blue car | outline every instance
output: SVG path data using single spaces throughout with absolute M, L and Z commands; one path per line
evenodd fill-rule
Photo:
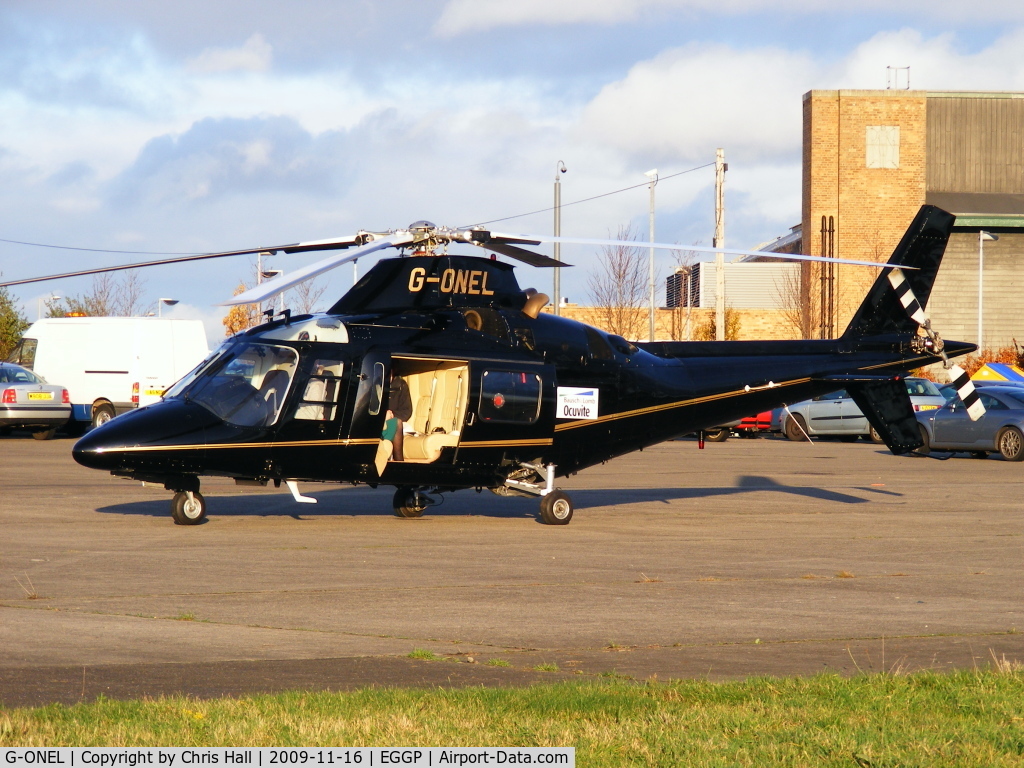
M 1024 387 L 990 385 L 978 389 L 979 397 L 986 410 L 986 414 L 976 421 L 971 420 L 962 401 L 956 396 L 940 409 L 918 413 L 917 417 L 925 446 L 918 451 L 926 453 L 930 450 L 959 451 L 968 452 L 979 458 L 985 458 L 989 453 L 998 452 L 1007 461 L 1024 461 Z

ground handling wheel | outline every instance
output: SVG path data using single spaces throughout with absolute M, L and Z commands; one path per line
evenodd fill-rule
M 393 499 L 393 504 L 395 515 L 400 518 L 411 519 L 421 517 L 428 504 L 426 498 L 417 493 L 413 488 L 401 487 L 396 490 Z
M 559 490 L 555 490 L 541 497 L 540 506 L 540 513 L 542 521 L 549 525 L 566 525 L 571 521 L 574 509 L 570 496 Z
M 199 492 L 185 491 L 178 491 L 174 496 L 171 502 L 171 514 L 176 525 L 199 525 L 206 517 L 206 503 L 204 498 Z

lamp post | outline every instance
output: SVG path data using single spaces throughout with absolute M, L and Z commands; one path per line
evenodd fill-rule
M 649 240 L 652 244 L 649 253 L 649 341 L 653 342 L 655 338 L 656 327 L 656 297 L 654 244 L 655 238 L 655 187 L 658 181 L 658 172 L 656 168 L 644 173 L 649 179 Z
M 560 159 L 556 165 L 556 171 L 554 181 L 554 236 L 558 238 L 561 234 L 561 190 L 560 179 L 561 175 L 567 172 L 567 167 Z M 561 299 L 560 276 L 560 267 L 555 267 L 553 279 L 554 301 L 554 315 L 560 315 Z M 560 244 L 556 241 L 553 248 L 555 261 L 560 261 Z
M 44 301 L 59 301 L 62 297 L 55 293 L 53 293 L 48 297 L 40 297 L 37 301 L 37 320 L 42 319 L 42 306 Z
M 261 271 L 260 276 L 264 279 L 271 279 L 284 273 L 284 270 L 278 269 L 268 269 Z M 284 312 L 284 296 L 283 292 L 277 295 L 279 300 L 279 312 Z
M 178 299 L 168 298 L 159 298 L 158 301 L 158 311 L 157 316 L 162 318 L 162 306 L 166 304 L 168 306 L 173 306 L 180 302 Z
M 980 352 L 984 349 L 983 338 L 983 280 L 984 258 L 984 243 L 986 240 L 991 241 L 998 241 L 998 236 L 983 230 L 979 230 L 979 262 L 978 285 L 978 318 L 977 322 L 978 346 Z

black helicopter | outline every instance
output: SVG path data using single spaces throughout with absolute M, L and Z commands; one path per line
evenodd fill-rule
M 971 343 L 943 341 L 923 313 L 954 221 L 951 213 L 923 206 L 883 269 L 843 335 L 835 340 L 634 343 L 582 323 L 541 312 L 549 297 L 520 287 L 510 264 L 490 258 L 447 254 L 449 244 L 468 243 L 539 266 L 566 266 L 522 247 L 542 240 L 473 230 L 446 230 L 421 221 L 406 230 L 261 250 L 291 251 L 351 248 L 350 252 L 296 271 L 233 298 L 233 305 L 261 300 L 333 266 L 388 247 L 412 251 L 408 257 L 382 259 L 324 314 L 293 316 L 287 311 L 230 339 L 165 394 L 161 402 L 121 416 L 87 434 L 72 449 L 78 463 L 135 480 L 162 484 L 173 493 L 172 516 L 177 524 L 198 524 L 207 514 L 200 476 L 232 477 L 240 484 L 287 486 L 299 503 L 316 501 L 299 493 L 297 482 L 341 482 L 396 486 L 393 506 L 398 517 L 419 517 L 439 493 L 472 488 L 540 498 L 540 517 L 547 524 L 568 524 L 574 512 L 570 497 L 556 487 L 556 479 L 623 454 L 757 412 L 845 388 L 894 454 L 908 453 L 923 444 L 901 376 L 911 368 L 975 351 Z M 965 373 L 952 367 L 962 398 L 975 415 L 980 405 Z M 400 399 L 406 412 L 395 422 Z

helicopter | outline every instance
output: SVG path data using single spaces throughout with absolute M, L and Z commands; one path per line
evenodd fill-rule
M 571 497 L 557 486 L 557 479 L 633 451 L 758 412 L 845 388 L 895 455 L 909 453 L 923 444 L 902 377 L 911 369 L 941 361 L 947 366 L 973 419 L 984 411 L 969 379 L 950 359 L 976 350 L 974 344 L 942 340 L 924 312 L 955 216 L 928 204 L 919 211 L 887 263 L 858 262 L 881 270 L 843 335 L 836 339 L 786 341 L 634 342 L 583 323 L 541 311 L 550 298 L 520 286 L 512 264 L 489 257 L 449 253 L 449 247 L 467 243 L 539 267 L 567 265 L 526 248 L 545 241 L 615 243 L 611 241 L 500 234 L 481 229 L 446 229 L 422 220 L 405 229 L 282 246 L 162 260 L 151 264 L 269 251 L 347 250 L 254 287 L 225 303 L 255 303 L 336 266 L 377 251 L 399 250 L 398 257 L 381 259 L 323 314 L 267 313 L 268 320 L 229 339 L 155 403 L 120 416 L 86 434 L 72 449 L 77 463 L 122 477 L 164 486 L 172 494 L 171 515 L 176 524 L 195 525 L 207 518 L 207 503 L 199 488 L 201 476 L 231 477 L 240 485 L 287 487 L 297 503 L 315 503 L 297 484 L 332 482 L 394 487 L 393 510 L 399 518 L 417 518 L 444 493 L 468 489 L 539 499 L 540 520 L 551 525 L 568 525 L 575 511 Z M 31 281 L 123 268 L 108 267 Z

